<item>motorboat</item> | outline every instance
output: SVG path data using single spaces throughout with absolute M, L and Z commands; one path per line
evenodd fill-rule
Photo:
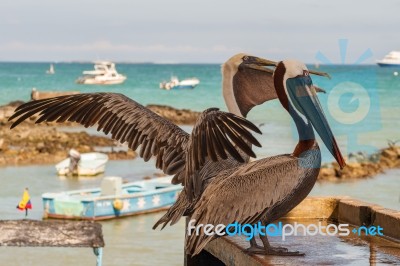
M 169 82 L 167 82 L 165 81 L 160 83 L 160 88 L 163 89 L 169 90 L 174 89 L 192 89 L 196 87 L 200 82 L 198 78 L 191 78 L 185 79 L 180 81 L 177 76 L 172 76 Z
M 392 51 L 381 60 L 378 61 L 377 64 L 382 67 L 400 67 L 400 51 Z
M 83 76 L 78 78 L 75 83 L 81 84 L 102 85 L 107 85 L 120 84 L 124 82 L 127 78 L 127 77 L 123 75 L 118 73 L 116 69 L 115 63 L 107 61 L 99 61 L 94 63 L 94 70 L 83 71 Z
M 71 149 L 67 158 L 58 163 L 57 163 L 55 167 L 58 175 L 63 176 L 73 175 L 82 176 L 94 176 L 99 174 L 105 172 L 105 166 L 108 161 L 108 157 L 106 154 L 97 152 L 85 153 L 80 154 L 75 150 Z
M 148 180 L 144 180 L 123 184 L 121 177 L 106 177 L 102 180 L 100 188 L 86 189 L 53 193 L 44 193 L 42 197 L 44 212 L 44 218 L 72 219 L 93 220 L 103 220 L 126 216 L 137 215 L 139 214 L 164 210 L 175 202 L 182 188 L 182 185 L 171 185 L 172 175 L 166 177 L 156 178 Z

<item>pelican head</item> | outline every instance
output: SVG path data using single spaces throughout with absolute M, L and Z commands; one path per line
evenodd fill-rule
M 253 107 L 261 104 L 266 101 L 278 98 L 274 85 L 272 76 L 275 68 L 278 63 L 270 60 L 257 57 L 242 53 L 240 53 L 233 56 L 222 65 L 223 89 L 223 96 L 230 112 L 240 116 L 246 117 L 248 113 Z M 326 73 L 311 71 L 309 73 L 324 76 L 328 76 Z M 317 92 L 324 92 L 326 91 L 316 87 Z
M 245 117 L 254 106 L 259 105 L 269 100 L 278 98 L 277 97 L 273 84 L 273 69 L 268 68 L 268 66 L 274 66 L 275 62 L 242 53 L 233 56 L 222 65 L 223 89 L 223 95 L 229 111 L 237 115 Z
M 318 98 L 310 76 L 310 72 L 304 64 L 295 60 L 285 60 L 277 64 L 274 74 L 274 83 L 279 100 L 285 109 L 290 113 L 296 124 L 299 133 L 300 141 L 306 141 L 315 139 L 312 127 L 316 130 L 324 143 L 342 169 L 346 165 L 327 120 L 325 116 Z

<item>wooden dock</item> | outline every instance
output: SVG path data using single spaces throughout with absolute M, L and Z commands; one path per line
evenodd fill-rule
M 29 247 L 88 247 L 93 248 L 96 258 L 98 266 L 102 265 L 102 249 L 105 245 L 104 243 L 101 224 L 93 222 L 83 221 L 49 221 L 27 220 L 4 220 L 0 222 L 0 246 Z

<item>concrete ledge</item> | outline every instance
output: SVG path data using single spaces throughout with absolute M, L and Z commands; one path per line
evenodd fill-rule
M 374 225 L 382 227 L 385 237 L 349 235 L 344 237 L 336 236 L 316 236 L 312 238 L 308 236 L 299 236 L 283 241 L 278 237 L 271 237 L 270 241 L 273 246 L 285 246 L 291 250 L 299 250 L 306 253 L 306 257 L 289 257 L 250 255 L 245 252 L 249 245 L 244 236 L 225 237 L 219 238 L 211 242 L 204 249 L 226 265 L 247 265 L 251 266 L 272 265 L 302 265 L 339 264 L 343 265 L 354 263 L 368 264 L 371 256 L 376 258 L 383 257 L 392 264 L 400 263 L 400 217 L 400 212 L 384 208 L 378 205 L 367 203 L 346 197 L 309 197 L 300 204 L 282 219 L 289 220 L 296 220 L 305 224 L 316 222 L 310 219 L 318 221 L 325 220 L 350 224 L 357 227 Z M 192 266 L 201 264 L 189 264 Z M 375 246 L 372 250 L 371 245 Z
M 287 219 L 329 219 L 336 220 L 338 216 L 338 204 L 341 199 L 345 199 L 349 197 L 307 197 L 302 203 L 297 206 L 285 216 L 282 218 Z
M 229 266 L 241 265 L 252 266 L 257 266 L 264 265 L 263 260 L 255 256 L 250 256 L 244 252 L 243 247 L 244 246 L 248 245 L 244 239 L 239 237 L 226 237 L 222 238 L 219 238 L 211 242 L 207 245 L 206 250 L 226 265 Z
M 382 227 L 384 235 L 395 239 L 396 240 L 400 241 L 400 212 L 389 209 L 378 208 L 372 208 L 372 224 L 378 226 L 378 225 Z
M 372 224 L 371 217 L 372 210 L 371 207 L 373 206 L 379 208 L 379 206 L 370 204 L 360 201 L 352 199 L 344 199 L 339 201 L 338 214 L 338 219 L 340 222 L 344 222 L 359 226 L 362 225 L 368 226 Z

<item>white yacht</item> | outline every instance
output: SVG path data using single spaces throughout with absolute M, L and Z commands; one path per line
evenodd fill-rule
M 400 67 L 400 51 L 392 51 L 381 60 L 378 61 L 377 64 L 382 67 Z
M 119 74 L 116 70 L 115 64 L 111 62 L 107 61 L 100 61 L 96 62 L 95 61 L 94 70 L 82 71 L 84 76 L 80 77 L 76 80 L 76 83 L 81 84 L 88 84 L 105 85 L 120 84 L 125 81 L 127 77 L 121 74 Z

